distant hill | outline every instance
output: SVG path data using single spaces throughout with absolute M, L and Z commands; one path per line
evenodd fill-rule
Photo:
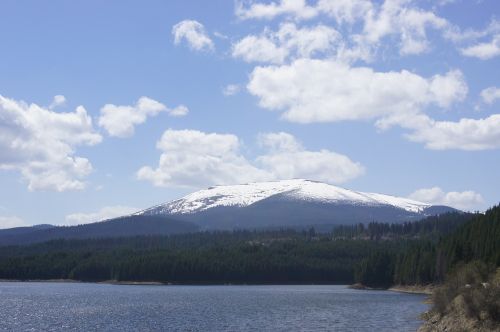
M 39 225 L 30 226 L 22 227 L 18 227 L 7 229 L 1 229 L 0 232 L 0 237 L 6 237 L 13 236 L 24 235 L 39 231 L 46 230 L 56 227 L 56 226 L 51 225 L 47 224 L 41 224 Z
M 72 239 L 124 237 L 144 235 L 166 235 L 211 230 L 262 229 L 291 228 L 299 230 L 313 226 L 319 231 L 329 231 L 339 225 L 367 224 L 372 222 L 401 223 L 419 220 L 431 216 L 460 211 L 446 206 L 436 206 L 404 198 L 381 194 L 359 192 L 319 182 L 298 179 L 280 181 L 253 183 L 230 186 L 218 186 L 195 192 L 179 199 L 147 209 L 132 215 L 90 224 L 75 226 L 60 226 L 42 225 L 0 230 L 0 245 L 28 244 L 62 238 Z
M 200 228 L 196 225 L 186 221 L 180 221 L 163 216 L 147 216 L 126 216 L 114 219 L 89 224 L 74 226 L 61 226 L 41 225 L 30 227 L 22 227 L 10 229 L 0 230 L 0 245 L 14 245 L 41 242 L 62 238 L 69 239 L 103 238 L 120 237 L 126 237 L 148 235 L 170 235 L 174 234 L 196 232 Z

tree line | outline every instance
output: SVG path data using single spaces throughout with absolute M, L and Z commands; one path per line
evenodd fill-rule
M 356 271 L 356 278 L 357 282 L 376 287 L 382 287 L 393 284 L 421 284 L 442 283 L 449 272 L 458 265 L 475 261 L 480 261 L 492 267 L 500 267 L 500 206 L 496 206 L 481 214 L 470 215 L 470 220 L 463 222 L 454 230 L 445 234 L 441 234 L 436 238 L 423 237 L 418 241 L 413 241 L 405 248 L 398 252 L 391 252 L 382 247 L 362 260 Z M 384 266 L 392 273 L 373 273 L 379 266 Z M 453 217 L 449 214 L 446 218 Z
M 347 284 L 358 282 L 374 287 L 385 287 L 395 284 L 424 284 L 441 281 L 446 272 L 458 262 L 478 259 L 498 265 L 500 257 L 499 207 L 494 207 L 484 215 L 451 213 L 425 219 L 421 221 L 401 224 L 371 223 L 367 225 L 339 226 L 326 233 L 317 232 L 314 228 L 307 230 L 284 229 L 257 231 L 244 230 L 211 232 L 201 232 L 163 236 L 142 236 L 101 239 L 64 239 L 23 246 L 0 247 L 0 279 L 38 280 L 57 279 L 70 279 L 86 281 L 157 281 L 166 283 L 207 284 L 245 283 L 250 284 L 283 284 L 298 283 Z

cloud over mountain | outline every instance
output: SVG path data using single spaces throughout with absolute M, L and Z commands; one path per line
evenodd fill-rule
M 306 177 L 333 183 L 342 183 L 364 174 L 364 167 L 359 163 L 351 161 L 348 157 L 325 149 L 318 151 L 307 151 L 292 135 L 285 133 L 269 133 L 260 135 L 259 140 L 266 151 L 253 160 L 246 157 L 242 151 L 242 143 L 237 136 L 230 134 L 206 133 L 194 130 L 176 130 L 168 129 L 157 143 L 157 147 L 161 152 L 158 168 L 144 166 L 137 173 L 138 179 L 149 181 L 157 186 L 181 186 L 200 187 L 210 185 L 230 184 L 279 179 Z

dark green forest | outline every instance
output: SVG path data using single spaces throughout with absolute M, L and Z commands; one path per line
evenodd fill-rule
M 373 253 L 368 257 L 363 259 L 356 272 L 358 282 L 377 287 L 382 287 L 392 284 L 411 285 L 418 284 L 422 285 L 434 283 L 440 283 L 444 281 L 448 273 L 458 265 L 475 261 L 481 261 L 492 268 L 500 266 L 500 205 L 486 211 L 484 215 L 480 214 L 473 215 L 470 220 L 464 223 L 451 232 L 439 235 L 437 239 L 423 237 L 420 241 L 414 241 L 398 252 L 383 251 Z M 392 273 L 372 273 L 382 265 Z
M 440 282 L 451 268 L 461 262 L 480 260 L 495 266 L 500 265 L 500 207 L 496 206 L 483 214 L 450 213 L 428 218 L 421 221 L 401 224 L 371 223 L 367 225 L 339 226 L 326 233 L 317 232 L 313 227 L 305 231 L 288 229 L 255 231 L 201 232 L 163 236 L 142 236 L 117 238 L 75 239 L 61 239 L 36 244 L 0 247 L 0 279 L 32 280 L 69 279 L 85 281 L 157 281 L 165 283 L 182 284 L 347 284 L 358 282 L 368 286 L 381 288 L 396 284 L 424 284 Z

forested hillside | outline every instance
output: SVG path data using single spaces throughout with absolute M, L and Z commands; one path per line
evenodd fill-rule
M 25 247 L 6 247 L 0 250 L 0 279 L 70 279 L 90 281 L 119 280 L 132 281 L 159 281 L 167 283 L 330 283 L 344 284 L 353 282 L 353 270 L 358 261 L 376 249 L 379 245 L 376 241 L 354 240 L 332 240 L 327 237 L 316 236 L 313 231 L 301 233 L 292 231 L 258 233 L 245 231 L 233 233 L 205 233 L 168 237 L 139 237 L 131 239 L 89 240 L 63 240 Z M 400 243 L 390 242 L 391 250 L 397 251 Z
M 390 253 L 388 259 L 385 255 L 373 254 L 366 258 L 358 268 L 356 281 L 373 286 L 384 286 L 388 284 L 420 284 L 439 283 L 443 281 L 448 271 L 460 263 L 466 263 L 476 260 L 495 266 L 500 266 L 500 205 L 487 210 L 484 215 L 478 214 L 447 235 L 441 233 L 437 240 L 428 238 L 410 243 L 403 251 L 396 253 Z M 382 264 L 392 271 L 392 280 L 385 274 L 377 274 L 377 279 L 373 280 L 373 267 Z M 455 218 L 450 214 L 451 219 Z
M 0 246 L 0 279 L 70 279 L 90 281 L 158 281 L 168 283 L 309 283 L 342 284 L 358 282 L 375 287 L 387 287 L 393 284 L 424 284 L 440 281 L 446 272 L 459 261 L 479 259 L 498 265 L 499 261 L 499 207 L 495 207 L 483 215 L 452 213 L 425 219 L 421 221 L 395 225 L 380 223 L 371 223 L 367 225 L 340 226 L 327 233 L 319 233 L 313 228 L 306 231 L 290 230 L 203 232 L 165 236 L 142 236 L 115 238 L 64 239 L 23 246 Z
M 145 236 L 85 239 L 61 239 L 32 245 L 0 247 L 0 279 L 70 279 L 92 281 L 116 280 L 129 281 L 158 281 L 168 283 L 314 283 L 345 284 L 357 281 L 373 287 L 386 287 L 394 283 L 426 283 L 435 281 L 440 277 L 435 268 L 439 252 L 458 250 L 453 239 L 464 235 L 463 229 L 477 225 L 482 228 L 491 226 L 485 221 L 493 212 L 489 211 L 485 217 L 467 214 L 451 213 L 425 219 L 421 221 L 396 225 L 381 223 L 371 223 L 367 225 L 339 226 L 329 233 L 318 233 L 312 228 L 307 231 L 289 230 L 206 232 L 165 236 Z M 445 270 L 456 258 L 451 259 L 442 264 Z M 478 250 L 482 256 L 484 250 L 474 246 Z M 484 231 L 479 231 L 477 236 L 482 236 Z M 493 232 L 488 227 L 487 234 Z

